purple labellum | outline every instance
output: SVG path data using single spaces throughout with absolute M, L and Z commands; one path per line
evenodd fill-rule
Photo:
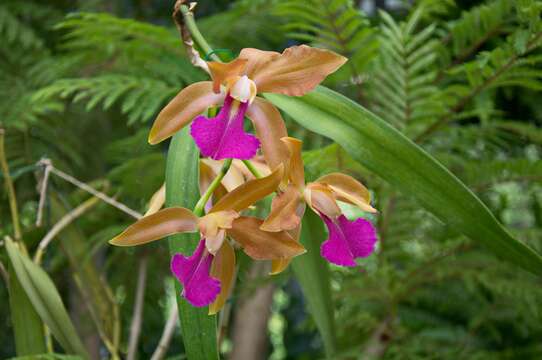
M 201 239 L 195 251 L 190 257 L 186 257 L 181 254 L 175 254 L 172 259 L 171 264 L 171 270 L 184 287 L 181 295 L 192 305 L 198 307 L 206 306 L 212 303 L 216 298 L 220 292 L 221 286 L 220 281 L 210 276 L 210 268 L 214 257 L 205 250 L 205 239 Z
M 204 116 L 199 116 L 195 118 L 191 126 L 191 134 L 204 157 L 210 157 L 216 160 L 231 158 L 246 160 L 254 157 L 260 145 L 259 140 L 254 136 L 245 132 L 243 129 L 244 115 L 248 106 L 248 102 L 242 103 L 235 101 L 232 97 L 228 95 L 225 100 L 224 104 L 217 116 L 210 119 Z
M 328 239 L 321 245 L 321 255 L 327 260 L 333 264 L 350 267 L 356 266 L 355 258 L 360 258 L 367 257 L 373 252 L 377 238 L 375 229 L 370 222 L 362 218 L 350 222 L 344 215 L 340 215 L 335 221 L 322 214 L 320 214 L 328 229 L 329 235 Z

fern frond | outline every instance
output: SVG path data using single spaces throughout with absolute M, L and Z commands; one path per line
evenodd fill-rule
M 449 24 L 449 35 L 451 38 L 451 49 L 454 56 L 460 61 L 466 58 L 483 45 L 486 41 L 502 32 L 503 34 L 510 30 L 508 28 L 514 19 L 510 15 L 513 10 L 515 0 L 497 0 L 479 6 L 462 13 L 461 17 L 457 20 Z
M 43 39 L 38 36 L 32 27 L 29 26 L 22 21 L 5 5 L 0 5 L 0 42 L 7 44 L 17 44 L 17 46 L 21 46 L 25 49 L 42 49 L 44 45 Z
M 413 16 L 406 22 L 398 23 L 387 13 L 381 11 L 380 52 L 379 57 L 375 63 L 370 84 L 370 93 L 374 111 L 392 124 L 400 128 L 441 114 L 444 110 L 438 89 L 434 83 L 437 72 L 436 64 L 438 56 L 439 43 L 435 36 L 435 26 L 431 25 L 417 32 L 419 16 Z M 422 10 L 417 10 L 420 16 Z
M 61 79 L 48 86 L 43 88 L 33 95 L 32 100 L 36 102 L 57 98 L 66 98 L 71 97 L 73 102 L 85 102 L 87 112 L 101 104 L 103 109 L 107 110 L 115 103 L 121 102 L 121 112 L 128 115 L 128 124 L 132 124 L 138 121 L 146 121 L 156 114 L 165 101 L 170 98 L 178 91 L 178 87 L 173 87 L 162 81 L 151 78 L 146 78 L 115 74 L 97 76 L 93 78 Z

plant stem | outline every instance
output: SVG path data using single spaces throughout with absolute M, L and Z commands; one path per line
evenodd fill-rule
M 195 44 L 206 54 L 210 54 L 210 57 L 215 61 L 221 61 L 218 55 L 214 54 L 213 50 L 201 33 L 198 28 L 195 21 L 194 16 L 192 12 L 189 7 L 185 5 L 181 5 L 180 8 L 182 14 L 187 28 L 189 31 Z
M 262 176 L 250 160 L 242 160 L 243 163 L 247 168 L 254 176 L 256 178 L 261 178 Z
M 193 211 L 196 216 L 202 216 L 204 213 L 204 208 L 213 192 L 214 192 L 228 171 L 232 163 L 232 159 L 226 159 L 219 173 L 210 185 L 206 191 L 200 198 L 196 204 Z
M 5 130 L 0 127 L 0 164 L 2 171 L 4 175 L 5 183 L 8 195 L 10 208 L 14 230 L 14 237 L 16 241 L 20 241 L 22 236 L 19 220 L 16 195 L 12 180 L 10 174 L 5 152 L 4 139 Z

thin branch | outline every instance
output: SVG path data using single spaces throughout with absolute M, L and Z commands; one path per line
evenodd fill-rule
M 37 227 L 40 227 L 42 223 L 43 213 L 44 208 L 46 199 L 48 182 L 49 177 L 51 169 L 51 164 L 50 160 L 44 160 L 45 168 L 43 178 L 41 183 L 40 196 L 37 215 L 36 224 Z
M 176 302 L 174 302 L 171 307 L 171 309 L 161 337 L 158 345 L 156 349 L 151 358 L 151 360 L 159 360 L 163 359 L 166 354 L 173 336 L 177 322 L 178 316 L 178 308 Z
M 0 274 L 2 277 L 6 285 L 6 287 L 9 287 L 9 274 L 6 269 L 2 262 L 0 260 Z
M 148 264 L 148 257 L 144 251 L 139 261 L 139 267 L 137 284 L 135 300 L 134 311 L 131 324 L 127 360 L 135 360 L 140 336 L 143 316 L 144 297 L 145 293 Z
M 91 194 L 112 206 L 122 211 L 136 219 L 139 219 L 144 216 L 140 213 L 119 202 L 103 193 L 95 189 L 71 176 L 56 168 L 51 164 L 49 159 L 43 159 L 37 164 L 42 165 L 49 166 L 50 172 L 69 182 L 83 190 Z
M 14 228 L 14 237 L 16 241 L 20 241 L 22 236 L 19 219 L 19 214 L 18 212 L 16 195 L 12 180 L 10 174 L 6 156 L 5 151 L 4 140 L 5 130 L 2 128 L 0 128 L 0 165 L 2 172 L 4 176 L 4 180 L 8 196 L 13 226 Z
M 91 208 L 98 203 L 99 199 L 96 197 L 92 197 L 84 202 L 62 217 L 51 229 L 40 242 L 36 251 L 34 258 L 34 262 L 39 265 L 46 248 L 55 237 L 65 228 L 69 225 L 76 219 L 82 215 Z

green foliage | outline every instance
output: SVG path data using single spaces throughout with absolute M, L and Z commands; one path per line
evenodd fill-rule
M 538 0 L 489 0 L 477 2 L 418 0 L 411 7 L 387 8 L 365 14 L 355 0 L 241 0 L 200 2 L 195 11 L 199 28 L 213 47 L 229 49 L 234 56 L 244 46 L 280 51 L 293 43 L 305 43 L 339 52 L 351 60 L 325 83 L 371 110 L 431 154 L 466 184 L 515 238 L 542 253 L 542 172 L 540 148 L 542 115 L 540 59 L 542 2 Z M 379 213 L 369 218 L 379 227 L 378 253 L 362 261 L 362 270 L 330 268 L 331 302 L 325 295 L 302 299 L 296 281 L 288 281 L 291 272 L 270 279 L 288 299 L 275 313 L 284 323 L 272 336 L 280 338 L 288 359 L 324 357 L 324 343 L 336 342 L 336 359 L 368 358 L 397 359 L 530 359 L 541 358 L 540 279 L 503 262 L 478 245 L 481 240 L 496 245 L 498 237 L 487 235 L 470 240 L 423 209 L 415 198 L 427 188 L 398 192 L 407 182 L 401 169 L 410 164 L 422 184 L 442 185 L 431 172 L 380 137 L 378 129 L 366 132 L 367 137 L 333 143 L 310 131 L 324 125 L 320 118 L 323 102 L 318 101 L 299 117 L 308 127 L 298 125 L 284 112 L 290 135 L 303 139 L 307 180 L 338 170 L 352 175 L 367 184 Z M 164 147 L 147 145 L 148 126 L 163 105 L 185 85 L 208 78 L 189 63 L 171 18 L 171 4 L 126 1 L 44 2 L 5 0 L 0 6 L 0 124 L 6 131 L 6 149 L 21 211 L 24 239 L 31 254 L 59 217 L 88 197 L 53 175 L 44 211 L 44 223 L 40 229 L 34 225 L 39 197 L 35 186 L 43 171 L 34 164 L 42 157 L 49 157 L 57 167 L 115 197 L 119 201 L 143 213 L 150 197 L 164 180 Z M 109 248 L 106 242 L 132 220 L 106 204 L 100 204 L 77 220 L 51 243 L 41 267 L 54 282 L 81 337 L 124 358 L 133 312 L 139 251 Z M 139 358 L 150 358 L 159 340 L 172 296 L 166 248 L 150 244 L 148 275 Z M 434 211 L 450 214 L 445 220 L 466 217 L 479 232 L 484 219 L 474 200 L 454 208 L 442 201 Z M 371 121 L 348 114 L 330 124 L 325 136 L 353 136 L 349 130 L 371 127 Z M 232 320 L 244 294 L 254 292 L 263 282 L 249 280 L 243 267 L 231 299 Z M 190 350 L 182 346 L 181 335 L 201 338 L 199 331 L 176 332 L 167 356 L 183 357 Z M 0 358 L 15 356 L 12 326 L 0 332 Z M 0 204 L 0 235 L 11 234 L 7 200 Z M 221 351 L 227 357 L 236 324 L 223 327 Z M 323 279 L 320 269 L 309 272 L 297 265 L 297 278 Z M 13 325 L 21 313 L 0 311 L 1 322 Z M 368 167 L 369 157 L 359 155 L 373 147 L 381 161 Z M 94 312 L 93 320 L 76 308 L 82 297 L 90 302 L 83 307 Z M 52 194 L 64 200 L 62 212 L 53 214 Z M 206 349 L 216 354 L 212 335 L 198 343 Z M 407 156 L 403 163 L 387 164 L 391 155 Z M 76 286 L 82 274 L 84 283 L 105 293 Z M 9 264 L 7 253 L 0 248 L 0 264 Z M 347 216 L 368 216 L 345 206 Z M 439 193 L 453 198 L 454 188 L 445 187 Z M 48 353 L 42 359 L 73 358 Z M 391 186 L 379 177 L 384 167 Z M 105 348 L 103 339 L 109 339 L 119 343 Z M 202 312 L 192 320 L 210 320 Z M 305 315 L 310 308 L 325 309 L 313 311 L 317 316 Z M 115 325 L 120 327 L 119 338 L 115 339 Z M 312 293 L 326 293 L 315 285 Z M 305 226 L 305 233 L 319 228 Z M 343 122 L 352 127 L 343 132 Z M 219 322 L 227 324 L 227 313 Z M 96 336 L 104 328 L 106 337 Z M 174 242 L 180 248 L 189 243 Z
M 442 100 L 439 96 L 435 82 L 438 72 L 437 64 L 439 43 L 435 36 L 436 25 L 431 25 L 418 31 L 418 24 L 422 13 L 421 9 L 414 12 L 408 21 L 398 24 L 388 13 L 382 12 L 380 14 L 382 21 L 380 29 L 380 54 L 375 64 L 370 84 L 371 98 L 374 102 L 372 109 L 393 125 L 402 129 L 407 125 L 412 125 L 419 121 L 426 121 L 442 114 L 444 110 Z

